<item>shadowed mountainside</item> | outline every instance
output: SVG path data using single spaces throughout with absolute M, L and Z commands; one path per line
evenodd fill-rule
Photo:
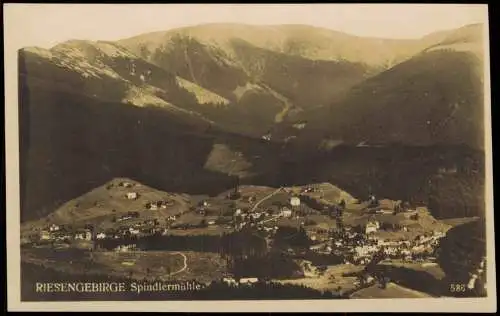
M 308 140 L 323 137 L 337 138 L 354 145 L 362 142 L 373 143 L 399 143 L 422 146 L 436 144 L 445 144 L 456 145 L 465 144 L 475 148 L 484 148 L 483 109 L 482 77 L 474 70 L 481 66 L 479 61 L 472 55 L 465 52 L 448 52 L 440 50 L 422 54 L 356 86 L 327 110 L 321 109 L 310 120 L 304 134 Z
M 152 107 L 139 108 L 117 103 L 105 102 L 74 94 L 28 86 L 21 79 L 20 130 L 22 215 L 23 220 L 39 217 L 53 211 L 55 207 L 116 177 L 125 176 L 167 191 L 216 194 L 233 186 L 237 175 L 252 175 L 252 171 L 262 168 L 261 172 L 272 166 L 274 160 L 279 158 L 274 145 L 257 140 L 206 129 L 207 126 L 192 125 L 169 115 L 160 109 Z M 269 158 L 259 161 L 256 156 L 267 154 Z M 220 151 L 218 144 L 226 146 L 227 151 Z M 241 152 L 241 157 L 233 158 L 235 152 Z M 216 159 L 207 163 L 208 158 L 215 155 Z M 225 162 L 222 166 L 216 163 Z
M 295 25 L 268 27 L 207 25 L 144 35 L 116 42 L 67 41 L 49 50 L 26 48 L 19 53 L 20 85 L 21 179 L 23 220 L 44 215 L 62 203 L 116 177 L 128 177 L 165 191 L 216 194 L 234 185 L 234 176 L 241 176 L 242 182 L 277 186 L 330 181 L 363 200 L 370 191 L 381 197 L 409 200 L 417 204 L 426 204 L 437 218 L 484 215 L 484 167 L 482 113 L 481 48 L 480 25 L 435 33 L 418 40 L 385 40 L 361 38 L 327 30 Z M 259 139 L 267 131 L 279 139 L 299 138 L 285 145 Z M 324 151 L 324 140 L 351 145 Z M 385 147 L 353 147 L 359 143 L 373 144 L 382 143 Z

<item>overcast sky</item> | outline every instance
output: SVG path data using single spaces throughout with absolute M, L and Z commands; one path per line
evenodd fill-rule
M 37 46 L 49 48 L 60 42 L 70 39 L 115 40 L 145 33 L 204 23 L 286 24 L 305 24 L 327 28 L 360 36 L 391 38 L 417 38 L 435 31 L 456 28 L 468 24 L 486 21 L 486 5 L 430 4 L 261 4 L 147 4 L 143 5 L 129 4 L 7 4 L 4 8 L 4 22 L 7 32 L 15 32 L 17 48 L 28 46 Z

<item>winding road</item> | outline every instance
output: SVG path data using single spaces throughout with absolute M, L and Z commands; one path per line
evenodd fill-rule
M 263 202 L 273 196 L 281 190 L 284 188 L 282 187 L 281 187 L 277 189 L 270 194 L 266 196 L 257 202 L 252 208 L 249 212 L 250 213 L 251 213 Z
M 175 275 L 180 273 L 186 270 L 188 266 L 187 263 L 187 257 L 184 253 L 180 252 L 176 252 L 172 254 L 181 255 L 183 258 L 183 266 L 180 270 L 170 273 L 169 276 Z

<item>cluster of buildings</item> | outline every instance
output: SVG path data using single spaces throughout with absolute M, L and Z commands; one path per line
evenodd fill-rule
M 123 244 L 125 245 L 120 245 L 115 248 L 114 250 L 117 252 L 124 252 L 133 251 L 137 249 L 137 248 L 136 244 Z
M 169 206 L 171 206 L 174 204 L 173 201 L 158 200 L 158 201 L 149 202 L 145 204 L 146 209 L 151 210 L 165 209 Z
M 57 241 L 80 240 L 88 240 L 88 241 L 92 240 L 92 231 L 86 228 L 78 229 L 73 231 L 66 228 L 66 227 L 55 224 L 51 224 L 47 229 L 41 230 L 39 236 L 39 240 L 44 241 Z
M 119 215 L 113 215 L 112 222 L 122 224 L 118 229 L 112 228 L 102 231 L 96 231 L 89 227 L 83 228 L 72 228 L 52 223 L 47 228 L 40 231 L 38 238 L 41 241 L 57 241 L 80 240 L 89 241 L 107 239 L 105 238 L 116 239 L 128 236 L 146 236 L 161 233 L 165 233 L 166 228 L 162 228 L 158 219 L 147 219 L 143 221 L 136 220 L 140 217 L 140 212 L 134 211 Z M 151 210 L 164 209 L 174 204 L 173 201 L 159 200 L 144 204 L 146 209 Z M 125 194 L 125 198 L 131 200 L 135 200 L 139 198 L 139 193 L 130 191 Z M 166 226 L 177 220 L 177 215 L 171 215 L 164 218 Z M 118 184 L 119 187 L 128 188 L 132 188 L 135 184 L 125 181 Z
M 52 223 L 50 230 L 45 229 L 40 231 L 39 238 L 40 241 L 66 241 L 75 240 L 88 241 L 108 239 L 117 239 L 129 236 L 141 236 L 152 235 L 160 233 L 164 233 L 167 229 L 155 225 L 154 221 L 145 221 L 129 226 L 123 226 L 117 229 L 109 229 L 105 231 L 94 232 L 92 229 L 86 228 L 81 228 L 74 230 L 70 230 L 62 228 L 55 229 L 54 227 L 61 227 Z
M 345 230 L 341 232 L 331 230 L 328 237 L 324 236 L 318 240 L 316 245 L 311 246 L 310 250 L 320 253 L 329 254 L 335 254 L 343 257 L 345 263 L 358 264 L 367 264 L 372 258 L 375 253 L 382 253 L 387 259 L 401 259 L 407 261 L 411 261 L 423 259 L 434 260 L 435 250 L 439 244 L 439 240 L 446 235 L 442 232 L 436 231 L 419 235 L 413 240 L 389 240 L 383 239 L 373 236 L 371 229 L 376 227 L 377 223 L 373 222 L 368 222 L 364 233 L 356 232 L 350 227 L 345 227 Z
M 247 227 L 255 227 L 260 230 L 264 230 L 268 231 L 272 230 L 268 227 L 265 227 L 264 224 L 270 221 L 275 220 L 279 218 L 291 218 L 295 214 L 295 210 L 299 207 L 301 202 L 299 197 L 293 196 L 288 201 L 287 205 L 280 207 L 278 211 L 273 210 L 269 208 L 265 210 L 261 210 L 257 209 L 252 212 L 243 210 L 239 208 L 235 210 L 233 215 L 234 221 L 234 228 L 238 230 Z
M 223 277 L 221 281 L 227 285 L 230 286 L 234 287 L 243 286 L 250 286 L 254 284 L 259 282 L 259 279 L 255 277 L 249 277 L 236 279 L 233 277 Z

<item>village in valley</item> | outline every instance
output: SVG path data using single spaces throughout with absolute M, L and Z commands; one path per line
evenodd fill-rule
M 120 276 L 129 273 L 131 265 L 139 275 L 162 277 L 180 277 L 187 272 L 186 278 L 199 278 L 193 268 L 199 252 L 223 252 L 217 260 L 224 263 L 203 279 L 207 282 L 221 282 L 231 286 L 256 283 L 274 277 L 248 271 L 232 272 L 226 256 L 227 251 L 233 255 L 234 249 L 226 251 L 220 245 L 205 249 L 212 241 L 192 243 L 200 249 L 190 249 L 189 242 L 177 245 L 182 238 L 222 238 L 245 232 L 261 241 L 264 246 L 238 244 L 236 248 L 246 249 L 237 252 L 238 260 L 245 260 L 258 254 L 278 253 L 294 262 L 300 271 L 276 277 L 280 281 L 342 292 L 389 281 L 386 276 L 379 276 L 372 267 L 382 264 L 394 264 L 430 269 L 441 274 L 436 258 L 436 250 L 450 226 L 433 218 L 425 207 L 411 205 L 407 202 L 380 199 L 373 194 L 361 201 L 329 183 L 322 183 L 304 186 L 275 188 L 255 186 L 239 186 L 215 196 L 194 196 L 161 192 L 129 179 L 116 179 L 66 204 L 45 219 L 23 224 L 22 241 L 24 251 L 30 254 L 30 249 L 50 249 L 62 252 L 68 249 L 79 249 L 107 259 L 100 262 L 113 266 L 113 272 Z M 161 266 L 140 266 L 137 259 L 149 252 L 161 257 L 163 252 L 172 256 L 173 250 L 184 257 L 184 265 L 177 270 L 163 267 L 173 260 L 159 260 L 156 264 Z M 328 272 L 336 269 L 341 272 L 332 277 Z M 38 255 L 26 255 L 28 261 Z M 354 270 L 355 278 L 349 275 Z

